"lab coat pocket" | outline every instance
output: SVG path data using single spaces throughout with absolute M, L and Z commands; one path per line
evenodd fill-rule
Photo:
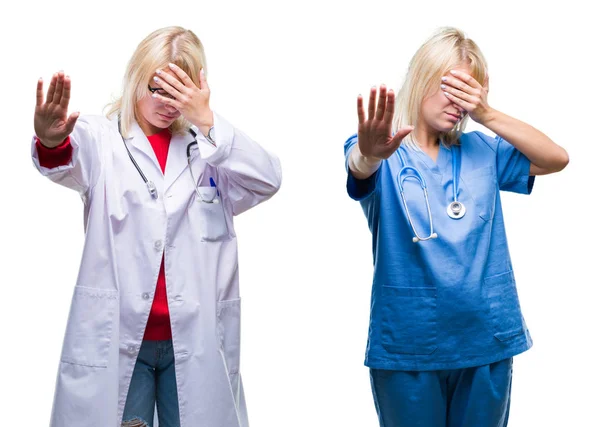
M 107 367 L 110 347 L 115 319 L 118 309 L 118 292 L 113 290 L 76 286 L 74 290 L 61 359 L 62 362 L 93 367 Z
M 497 181 L 495 168 L 492 166 L 486 166 L 464 174 L 463 177 L 467 190 L 473 200 L 477 213 L 483 220 L 488 221 L 493 218 L 495 209 L 495 204 L 497 189 Z
M 513 271 L 509 271 L 504 273 L 488 277 L 484 279 L 485 290 L 492 320 L 495 338 L 502 342 L 510 341 L 517 336 L 523 336 L 525 330 L 519 302 Z
M 241 300 L 237 299 L 221 301 L 217 302 L 217 325 L 220 348 L 224 356 L 229 376 L 239 373 L 240 349 L 241 317 Z
M 432 354 L 437 348 L 437 290 L 433 287 L 399 287 L 384 285 L 382 289 L 382 344 L 389 352 L 405 354 L 424 355 Z
M 206 186 L 199 186 L 198 190 L 203 199 L 196 198 L 195 209 L 200 209 L 200 230 L 203 241 L 219 241 L 228 240 L 229 236 L 228 228 L 225 216 L 224 207 L 220 196 L 217 192 L 216 187 Z M 208 203 L 203 200 L 217 202 L 215 203 Z

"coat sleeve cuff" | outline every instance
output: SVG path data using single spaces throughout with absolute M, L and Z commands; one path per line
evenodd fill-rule
M 225 161 L 230 154 L 234 136 L 234 129 L 232 125 L 216 113 L 214 113 L 214 145 L 200 132 L 194 127 L 198 136 L 197 137 L 199 153 L 201 158 L 211 165 L 216 167 Z

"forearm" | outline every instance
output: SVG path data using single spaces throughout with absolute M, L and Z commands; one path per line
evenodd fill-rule
M 532 175 L 546 174 L 560 171 L 568 164 L 569 160 L 567 152 L 561 147 L 540 131 L 529 125 L 496 110 L 492 110 L 481 124 L 495 133 L 511 144 L 524 155 L 528 158 L 532 165 Z
M 350 153 L 348 160 L 348 166 L 351 173 L 356 179 L 366 179 L 375 173 L 379 168 L 381 164 L 381 160 L 377 159 L 373 159 L 363 156 L 359 149 L 358 144 L 355 144 Z

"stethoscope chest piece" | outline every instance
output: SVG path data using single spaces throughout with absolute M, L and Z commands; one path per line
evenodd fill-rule
M 463 218 L 466 212 L 466 207 L 461 202 L 457 201 L 453 201 L 448 205 L 447 209 L 447 213 L 450 218 L 454 219 L 458 219 Z

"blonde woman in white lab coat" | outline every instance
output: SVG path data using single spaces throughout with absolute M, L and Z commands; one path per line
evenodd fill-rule
M 153 426 L 156 416 L 160 427 L 244 427 L 248 425 L 242 383 L 239 370 L 240 306 L 236 236 L 232 218 L 276 194 L 281 182 L 280 161 L 209 108 L 210 93 L 204 73 L 206 65 L 202 44 L 192 32 L 176 26 L 157 30 L 142 41 L 134 53 L 126 70 L 122 97 L 112 105 L 107 117 L 68 115 L 71 79 L 60 71 L 53 76 L 44 100 L 42 80 L 38 81 L 32 152 L 35 167 L 51 180 L 79 192 L 84 204 L 85 242 L 80 270 L 74 292 L 60 363 L 51 422 L 52 427 L 84 426 L 101 427 L 139 424 Z

